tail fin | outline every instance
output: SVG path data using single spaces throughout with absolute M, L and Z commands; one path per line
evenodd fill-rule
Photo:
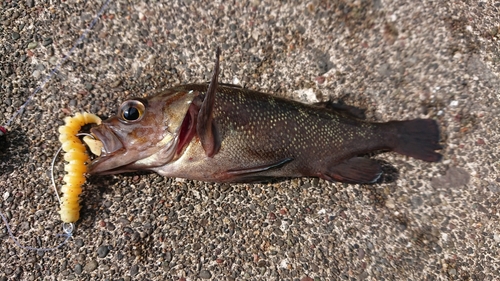
M 440 135 L 439 128 L 437 122 L 431 119 L 414 119 L 416 120 L 400 121 L 393 121 L 388 123 L 395 127 L 397 136 L 393 150 L 398 153 L 429 162 L 439 162 L 443 156 L 435 151 L 443 148 L 439 145 Z

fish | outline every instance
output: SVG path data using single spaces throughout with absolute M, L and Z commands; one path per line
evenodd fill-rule
M 164 176 L 209 182 L 261 182 L 284 178 L 307 177 L 318 177 L 329 181 L 351 183 L 368 184 L 377 183 L 383 172 L 380 164 L 377 160 L 367 157 L 370 153 L 391 151 L 428 162 L 437 162 L 441 160 L 440 132 L 438 123 L 432 119 L 419 119 L 383 122 L 368 122 L 361 117 L 358 108 L 332 103 L 307 104 L 236 86 L 218 82 L 220 51 L 217 47 L 212 77 L 208 83 L 179 85 L 159 92 L 146 98 L 132 98 L 121 104 L 116 115 L 109 118 L 90 130 L 96 140 L 102 142 L 101 152 L 89 165 L 89 174 L 112 174 L 148 170 Z

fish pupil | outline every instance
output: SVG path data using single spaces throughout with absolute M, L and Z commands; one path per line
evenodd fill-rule
M 132 107 L 132 106 L 127 108 L 123 111 L 123 115 L 124 119 L 131 121 L 136 120 L 140 117 L 140 113 L 138 109 L 136 107 Z

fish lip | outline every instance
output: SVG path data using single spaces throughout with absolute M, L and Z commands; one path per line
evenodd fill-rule
M 110 154 L 115 152 L 123 148 L 124 146 L 122 142 L 120 140 L 112 130 L 108 128 L 103 126 L 98 126 L 100 127 L 95 127 L 90 130 L 91 134 L 95 136 L 98 140 L 102 142 L 103 146 L 103 152 L 106 154 Z
M 125 150 L 125 146 L 113 131 L 113 130 L 102 124 L 102 125 L 97 127 L 91 128 L 90 133 L 98 140 L 102 143 L 103 147 L 100 156 L 96 157 L 88 166 L 88 172 L 91 174 L 98 174 L 107 173 L 120 167 L 129 163 L 110 163 L 106 160 L 112 157 L 113 155 L 118 154 Z

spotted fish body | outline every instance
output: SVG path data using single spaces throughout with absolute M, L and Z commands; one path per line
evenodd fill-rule
M 152 169 L 161 174 L 169 177 L 183 175 L 187 178 L 208 181 L 251 181 L 277 177 L 322 176 L 327 172 L 320 167 L 327 167 L 329 163 L 338 163 L 362 153 L 387 148 L 384 134 L 377 133 L 383 125 L 367 123 L 353 120 L 326 109 L 307 105 L 232 86 L 219 86 L 214 107 L 214 118 L 222 141 L 220 150 L 212 157 L 206 157 L 202 146 L 195 140 L 190 142 L 178 159 L 164 167 Z M 177 88 L 178 91 L 189 90 L 206 91 L 207 85 L 188 85 Z M 259 171 L 245 173 L 256 169 Z
M 371 183 L 377 181 L 382 172 L 379 164 L 374 160 L 359 156 L 375 151 L 390 150 L 430 162 L 440 161 L 441 157 L 435 150 L 440 149 L 438 126 L 434 120 L 426 119 L 372 123 L 361 120 L 348 110 L 324 105 L 309 105 L 230 85 L 217 84 L 218 66 L 217 62 L 211 84 L 195 84 L 178 86 L 145 100 L 144 116 L 137 122 L 116 121 L 125 116 L 114 117 L 91 131 L 104 145 L 103 154 L 91 164 L 90 171 L 96 173 L 114 173 L 139 170 L 151 170 L 165 176 L 185 178 L 213 182 L 242 182 L 268 180 L 275 178 L 308 176 L 319 177 L 329 180 L 356 183 Z M 138 156 L 137 147 L 142 147 L 150 152 Z M 107 141 L 115 144 L 109 146 L 106 150 Z M 177 118 L 171 116 L 175 110 Z

